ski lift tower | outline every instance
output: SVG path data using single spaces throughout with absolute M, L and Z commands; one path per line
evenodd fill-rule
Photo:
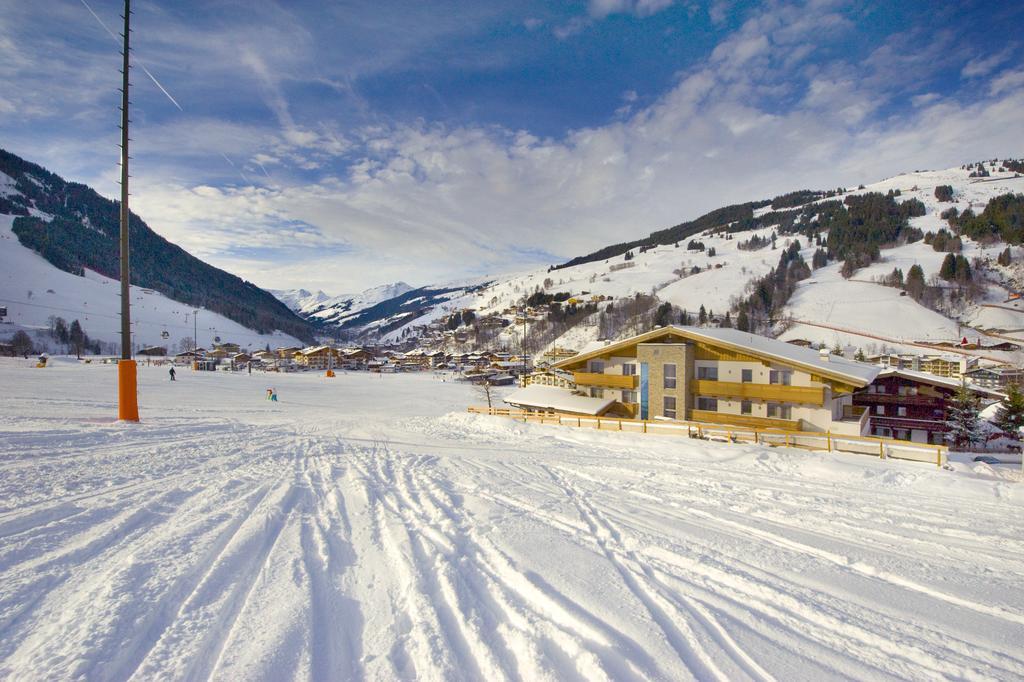
M 138 422 L 137 364 L 132 357 L 130 302 L 129 235 L 129 208 L 128 204 L 129 188 L 129 135 L 128 131 L 129 121 L 130 18 L 131 14 L 130 0 L 124 1 L 123 29 L 121 132 L 121 192 L 120 215 L 120 272 L 121 294 L 121 357 L 118 364 L 118 420 Z

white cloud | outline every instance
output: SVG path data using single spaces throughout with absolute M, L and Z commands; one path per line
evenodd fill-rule
M 1009 59 L 1012 53 L 1012 48 L 1006 48 L 1000 52 L 992 55 L 976 57 L 968 62 L 961 70 L 961 76 L 965 78 L 971 78 L 988 75 L 1000 65 Z
M 895 118 L 878 118 L 878 112 L 905 97 L 906 83 L 926 80 L 932 69 L 966 62 L 950 35 L 892 37 L 856 64 L 826 57 L 810 62 L 849 30 L 850 22 L 827 1 L 801 5 L 776 4 L 753 13 L 704 60 L 682 74 L 671 88 L 655 99 L 626 89 L 620 110 L 603 125 L 571 131 L 556 138 L 486 125 L 401 124 L 379 117 L 370 125 L 346 127 L 326 114 L 314 123 L 295 113 L 287 98 L 289 74 L 313 58 L 298 29 L 294 49 L 251 50 L 232 57 L 259 86 L 255 107 L 274 111 L 272 123 L 259 125 L 195 116 L 187 112 L 170 124 L 139 123 L 134 208 L 159 232 L 206 258 L 266 287 L 307 286 L 341 293 L 394 279 L 423 283 L 524 267 L 522 249 L 543 249 L 559 260 L 663 228 L 729 203 L 767 197 L 802 187 L 857 185 L 912 168 L 954 166 L 968 160 L 1021 154 L 1019 131 L 1024 128 L 1024 71 L 1007 71 L 985 84 L 980 80 L 968 103 L 936 90 L 912 98 L 914 109 Z M 656 5 L 607 1 L 570 26 L 553 29 L 564 38 L 589 26 L 602 11 L 650 12 Z M 197 159 L 221 155 L 234 159 L 252 182 L 240 183 L 229 166 L 196 174 Z M 36 158 L 93 153 L 98 142 L 92 140 L 50 151 Z M 113 192 L 114 152 L 99 185 Z
M 1009 71 L 1003 73 L 991 81 L 989 88 L 992 95 L 997 95 L 1024 86 L 1024 68 L 1019 70 Z
M 588 11 L 591 16 L 598 19 L 617 13 L 630 13 L 641 17 L 655 14 L 667 8 L 673 4 L 673 0 L 589 0 Z

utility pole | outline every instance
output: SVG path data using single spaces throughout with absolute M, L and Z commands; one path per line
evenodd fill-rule
M 195 309 L 193 314 L 194 320 L 193 352 L 193 371 L 198 370 L 197 343 L 197 319 L 199 310 Z
M 139 422 L 137 388 L 137 364 L 132 358 L 130 303 L 129 234 L 129 105 L 130 33 L 130 0 L 126 0 L 124 5 L 121 124 L 121 193 L 120 216 L 120 272 L 121 294 L 121 356 L 118 366 L 118 419 Z

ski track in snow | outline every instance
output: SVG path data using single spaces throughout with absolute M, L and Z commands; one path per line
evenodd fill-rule
M 526 425 L 458 412 L 473 399 L 466 387 L 423 376 L 341 375 L 333 383 L 313 375 L 273 377 L 283 402 L 265 403 L 262 377 L 187 374 L 170 387 L 157 368 L 141 371 L 142 424 L 112 424 L 113 404 L 95 397 L 96 385 L 113 387 L 111 369 L 58 363 L 52 372 L 3 360 L 0 377 L 9 390 L 0 417 L 0 676 L 13 679 L 291 679 L 562 680 L 1009 679 L 1024 676 L 1024 551 L 1020 482 L 982 476 L 963 464 L 950 473 L 914 463 Z

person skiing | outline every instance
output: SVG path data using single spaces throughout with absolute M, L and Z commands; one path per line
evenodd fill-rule
M 175 381 L 176 373 L 174 367 L 172 366 L 169 370 L 170 381 Z

